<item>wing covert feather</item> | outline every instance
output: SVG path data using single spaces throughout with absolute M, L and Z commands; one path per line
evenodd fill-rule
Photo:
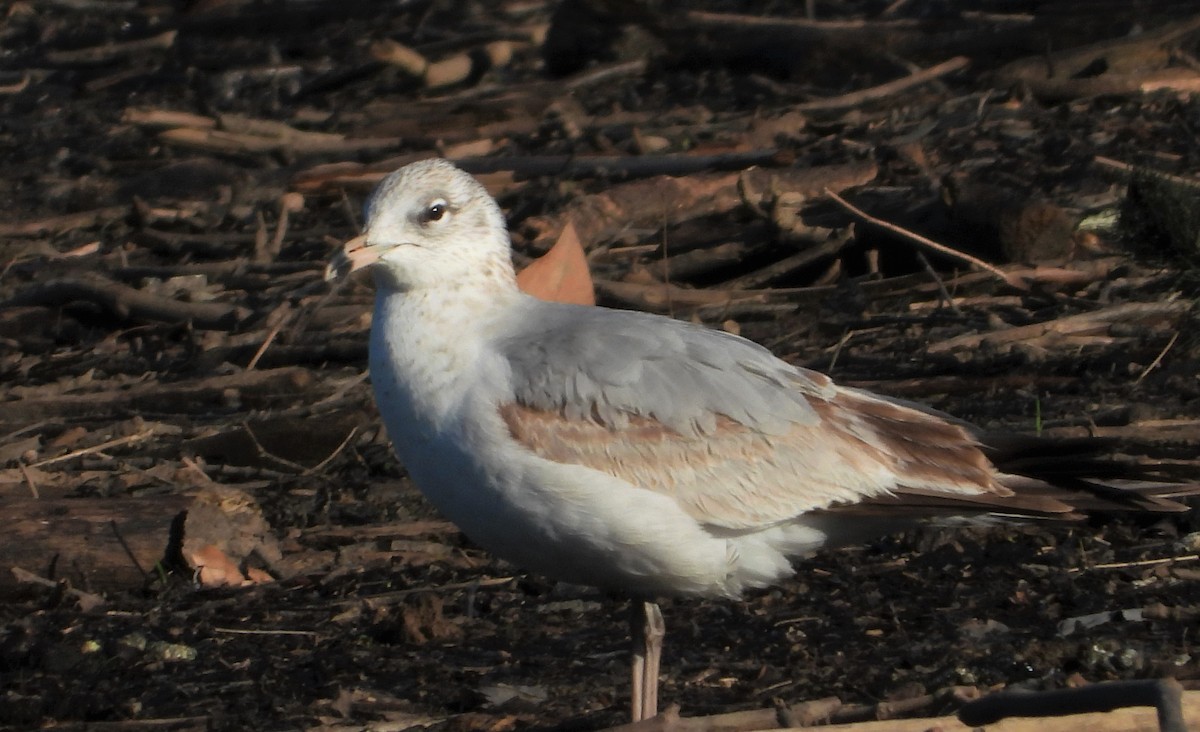
M 948 497 L 989 493 L 994 500 L 1010 493 L 996 483 L 994 470 L 964 426 L 857 390 L 836 387 L 826 376 L 788 365 L 757 344 L 719 331 L 639 313 L 540 303 L 531 321 L 543 326 L 538 332 L 520 331 L 497 338 L 510 366 L 515 400 L 499 409 L 512 437 L 532 452 L 555 462 L 583 465 L 621 478 L 634 485 L 670 495 L 699 522 L 729 530 L 751 530 L 796 518 L 804 512 L 912 491 Z
M 520 326 L 496 339 L 510 365 L 517 402 L 534 408 L 556 412 L 573 419 L 586 418 L 620 428 L 629 415 L 651 418 L 683 434 L 697 436 L 714 430 L 716 414 L 767 432 L 784 432 L 794 423 L 816 423 L 817 416 L 804 395 L 832 395 L 834 387 L 824 375 L 796 370 L 757 344 L 727 333 L 642 313 L 532 301 L 526 323 L 538 323 L 537 330 Z

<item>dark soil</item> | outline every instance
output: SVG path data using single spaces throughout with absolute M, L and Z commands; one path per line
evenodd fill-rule
M 965 270 L 961 261 L 920 251 L 899 237 L 859 220 L 846 248 L 813 264 L 763 279 L 753 305 L 661 304 L 656 309 L 742 332 L 794 363 L 831 372 L 838 381 L 924 402 L 995 431 L 1118 437 L 1120 456 L 1160 479 L 1200 477 L 1200 342 L 1195 337 L 1194 209 L 1177 209 L 1172 184 L 1134 183 L 1096 160 L 1115 160 L 1194 180 L 1200 165 L 1200 96 L 1170 89 L 1050 99 L 1002 80 L 1007 61 L 1191 20 L 1189 3 L 1112 4 L 974 2 L 971 11 L 914 1 L 898 11 L 929 39 L 851 47 L 831 39 L 803 54 L 766 31 L 758 44 L 697 30 L 655 3 L 570 2 L 587 32 L 558 16 L 551 37 L 579 53 L 544 56 L 534 44 L 448 88 L 430 89 L 372 55 L 371 43 L 393 38 L 435 59 L 530 35 L 554 10 L 540 3 L 128 2 L 12 2 L 0 31 L 0 167 L 0 520 L 16 524 L 18 499 L 97 500 L 189 494 L 214 481 L 253 495 L 286 557 L 273 582 L 237 588 L 203 586 L 183 567 L 150 570 L 145 585 L 107 586 L 57 555 L 22 568 L 52 582 L 0 584 L 0 729 L 595 729 L 623 722 L 628 701 L 627 631 L 623 601 L 521 574 L 440 524 L 391 455 L 364 380 L 369 283 L 356 281 L 331 295 L 321 273 L 334 248 L 356 233 L 359 207 L 377 172 L 468 142 L 487 158 L 531 161 L 537 156 L 653 158 L 651 137 L 667 141 L 663 153 L 728 154 L 767 149 L 784 169 L 873 162 L 877 173 L 846 196 L 873 215 L 1011 269 L 1079 273 L 1072 282 L 1038 279 L 1025 291 Z M 1200 525 L 1190 514 L 1099 515 L 1073 524 L 923 529 L 800 561 L 795 579 L 737 602 L 669 601 L 661 698 L 691 717 L 831 696 L 855 705 L 909 699 L 952 686 L 1058 688 L 1073 682 L 1172 676 L 1194 687 L 1200 675 L 1194 616 L 1200 604 Z M 602 305 L 631 307 L 628 285 L 661 284 L 656 262 L 734 242 L 751 242 L 749 255 L 667 281 L 680 288 L 714 291 L 795 254 L 803 237 L 748 204 L 648 227 L 620 226 L 587 246 Z M 488 177 L 509 215 L 520 263 L 541 252 L 545 227 L 573 203 L 639 176 L 528 173 Z M 185 112 L 245 131 L 229 114 L 384 144 L 353 149 L 181 143 L 130 110 Z M 778 135 L 755 133 L 756 120 L 779 120 L 801 104 L 885 83 L 965 52 L 971 67 L 878 101 L 805 114 Z M 1087 331 L 942 349 L 952 339 L 1140 304 L 1180 308 L 1114 320 Z M 787 3 L 710 2 L 691 8 L 777 18 L 800 11 Z M 842 231 L 856 219 L 825 199 L 804 204 L 805 224 Z M 1121 225 L 1084 236 L 1073 225 L 1093 213 L 1121 212 Z M 169 31 L 178 33 L 162 48 L 89 53 Z M 604 64 L 647 61 L 599 83 L 569 84 Z M 885 3 L 835 3 L 842 17 L 878 20 Z M 1186 70 L 1197 45 L 1184 36 L 1161 61 Z M 1063 621 L 1111 611 L 1138 611 L 1084 628 Z M 1041 234 L 1069 220 L 1065 234 L 1049 245 Z M 102 604 L 81 603 L 75 589 L 103 594 Z M 949 713 L 950 701 L 924 705 L 920 714 Z M 128 299 L 130 290 L 159 297 L 143 307 Z M 164 300 L 191 308 L 185 317 L 160 309 Z M 938 281 L 957 306 L 939 306 Z M 153 427 L 150 437 L 105 445 Z

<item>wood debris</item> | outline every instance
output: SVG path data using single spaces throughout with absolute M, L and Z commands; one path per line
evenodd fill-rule
M 749 336 L 794 363 L 830 372 L 839 382 L 923 402 L 996 432 L 1113 440 L 1112 467 L 1175 483 L 1200 477 L 1200 403 L 1195 322 L 1197 64 L 1200 18 L 1186 2 L 989 4 L 968 8 L 928 2 L 796 5 L 700 2 L 686 7 L 641 0 L 374 4 L 205 0 L 182 5 L 59 0 L 11 3 L 0 29 L 0 195 L 0 529 L 0 729 L 510 729 L 564 725 L 595 730 L 618 724 L 625 687 L 613 601 L 520 574 L 479 551 L 420 500 L 389 450 L 365 373 L 372 288 L 364 277 L 331 292 L 321 275 L 331 252 L 361 231 L 363 198 L 391 170 L 439 154 L 475 173 L 506 209 L 524 285 L 548 297 L 661 312 Z M 1200 684 L 1192 631 L 1200 596 L 1195 568 L 1200 520 L 1187 514 L 1148 524 L 1112 519 L 1071 527 L 929 528 L 804 560 L 795 581 L 739 602 L 680 602 L 671 615 L 699 632 L 671 658 L 663 692 L 684 710 L 667 728 L 746 728 L 804 721 L 901 730 L 900 714 L 952 729 L 966 689 L 1064 689 L 1080 674 L 1093 682 L 1174 677 L 1190 689 Z M 1140 607 L 1141 623 L 1099 622 L 1062 637 L 1059 623 Z

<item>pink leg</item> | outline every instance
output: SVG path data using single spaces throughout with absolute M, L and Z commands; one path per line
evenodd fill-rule
M 630 619 L 632 642 L 631 695 L 632 721 L 636 722 L 657 716 L 657 696 L 662 644 L 665 633 L 665 625 L 659 606 L 655 603 L 636 600 L 631 601 Z

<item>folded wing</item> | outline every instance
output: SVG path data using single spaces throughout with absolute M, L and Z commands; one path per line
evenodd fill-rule
M 512 437 L 532 452 L 555 462 L 582 465 L 617 476 L 636 486 L 670 495 L 694 518 L 707 525 L 735 531 L 756 529 L 791 520 L 806 512 L 861 504 L 905 514 L 904 506 L 928 506 L 928 513 L 943 513 L 949 505 L 970 513 L 1004 509 L 1018 512 L 1066 513 L 1070 506 L 1050 496 L 1013 494 L 1003 483 L 970 431 L 962 424 L 861 391 L 837 387 L 824 375 L 793 367 L 752 342 L 714 330 L 644 314 L 530 301 L 531 314 L 523 321 L 540 325 L 536 333 L 517 328 L 498 339 L 511 368 L 515 399 L 499 408 Z

